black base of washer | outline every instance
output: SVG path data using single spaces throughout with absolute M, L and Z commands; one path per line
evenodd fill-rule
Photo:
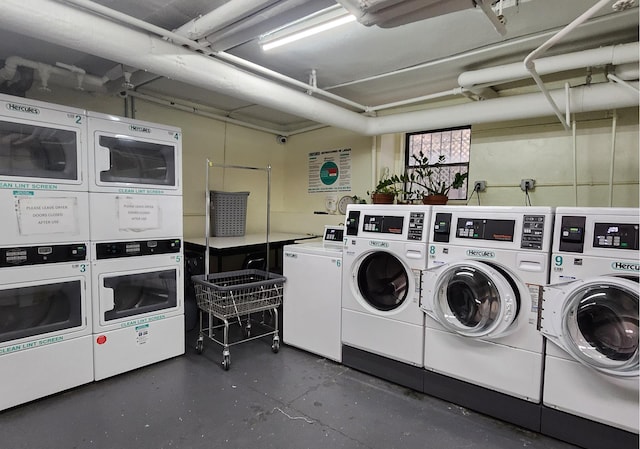
M 533 431 L 539 432 L 541 419 L 541 405 L 527 401 L 482 387 L 427 370 L 423 370 L 423 392 L 430 395 L 496 418 Z
M 417 391 L 422 391 L 423 387 L 423 377 L 421 368 L 398 361 L 392 360 L 382 356 L 351 347 L 346 345 L 342 345 L 342 364 L 349 367 Z
M 633 433 L 596 422 L 564 412 L 543 406 L 541 417 L 541 433 L 563 441 L 589 449 L 638 449 L 640 443 L 638 434 Z

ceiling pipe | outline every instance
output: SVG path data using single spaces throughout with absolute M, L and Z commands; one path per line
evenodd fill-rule
M 43 85 L 44 90 L 48 90 L 48 84 L 51 75 L 57 76 L 65 80 L 73 79 L 76 83 L 72 86 L 79 90 L 87 89 L 94 92 L 106 93 L 105 83 L 109 80 L 105 77 L 101 78 L 93 75 L 87 75 L 83 69 L 72 65 L 58 63 L 54 66 L 40 62 L 27 59 L 17 56 L 10 56 L 6 58 L 4 67 L 0 68 L 0 81 L 11 81 L 15 76 L 19 66 L 31 68 L 39 78 Z
M 617 45 L 586 50 L 562 55 L 541 58 L 535 61 L 536 70 L 538 74 L 543 75 L 593 66 L 616 65 L 631 63 L 637 63 L 640 59 L 640 46 L 638 42 L 625 44 Z M 458 77 L 458 83 L 462 88 L 472 89 L 476 86 L 496 85 L 507 82 L 528 78 L 530 74 L 521 62 L 488 68 L 463 72 Z
M 559 32 L 533 51 L 525 58 L 524 63 L 525 68 L 531 75 L 537 85 L 549 102 L 554 112 L 562 124 L 565 130 L 569 130 L 570 125 L 566 119 L 562 116 L 562 113 L 557 105 L 553 100 L 536 69 L 535 60 L 543 54 L 550 48 L 572 31 L 586 21 L 606 5 L 612 0 L 601 0 L 583 13 Z
M 286 76 L 274 71 L 227 53 L 214 51 L 208 45 L 191 40 L 181 35 L 124 14 L 88 0 L 62 0 L 63 2 L 75 5 L 85 9 L 113 19 L 123 23 L 155 34 L 161 36 L 174 42 L 201 52 L 206 55 L 215 57 L 266 75 L 270 77 L 326 97 L 340 103 L 346 104 L 362 111 L 367 111 L 369 107 L 357 103 L 321 89 L 307 84 Z M 309 0 L 289 0 L 295 4 L 307 2 Z M 144 75 L 142 79 L 148 79 Z M 115 89 L 120 89 L 117 85 Z
M 173 31 L 176 33 L 182 35 L 191 40 L 198 40 L 207 36 L 212 33 L 219 31 L 250 15 L 277 2 L 279 0 L 233 0 L 225 3 L 205 15 L 195 18 Z
M 172 79 L 256 103 L 318 122 L 349 130 L 362 135 L 372 135 L 415 131 L 460 125 L 514 120 L 552 115 L 549 105 L 540 93 L 494 99 L 481 102 L 379 117 L 367 117 L 295 90 L 246 72 L 161 39 L 92 14 L 86 11 L 50 0 L 3 0 L 3 12 L 0 16 L 0 27 L 16 33 L 24 34 L 70 48 L 154 72 Z M 638 96 L 629 94 L 626 88 L 612 83 L 572 88 L 571 112 L 575 113 L 638 106 Z M 565 103 L 564 88 L 550 93 L 558 103 Z

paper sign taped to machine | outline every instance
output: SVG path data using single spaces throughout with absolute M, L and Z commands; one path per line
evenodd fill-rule
M 68 197 L 50 198 L 21 198 L 16 201 L 16 211 L 18 219 L 19 233 L 23 236 L 62 233 L 72 234 L 77 234 L 78 230 L 77 207 L 77 199 L 72 197 Z
M 150 230 L 159 228 L 159 206 L 157 201 L 127 197 L 117 197 L 119 225 L 120 230 Z

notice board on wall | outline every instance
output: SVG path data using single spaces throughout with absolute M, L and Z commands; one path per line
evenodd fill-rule
M 309 153 L 308 170 L 308 193 L 326 192 L 351 191 L 351 148 L 342 148 Z

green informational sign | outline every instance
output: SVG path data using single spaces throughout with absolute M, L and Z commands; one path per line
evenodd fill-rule
M 309 153 L 309 159 L 308 172 L 309 176 L 308 193 L 321 192 L 328 192 L 351 191 L 351 148 L 343 148 Z

